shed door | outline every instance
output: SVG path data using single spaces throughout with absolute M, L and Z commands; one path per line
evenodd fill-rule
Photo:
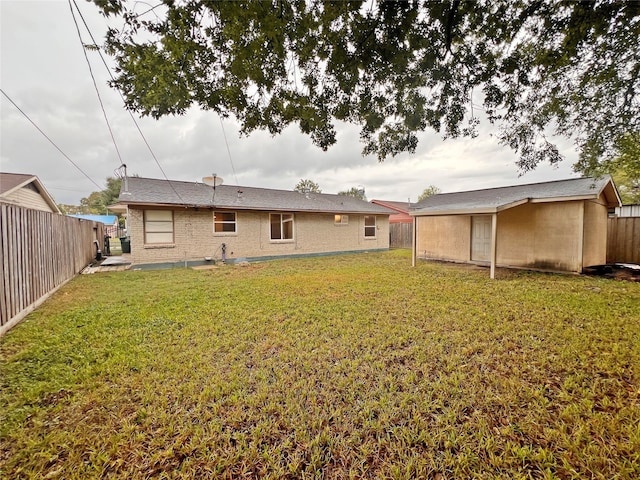
M 491 245 L 491 216 L 472 216 L 471 241 L 471 261 L 490 261 Z

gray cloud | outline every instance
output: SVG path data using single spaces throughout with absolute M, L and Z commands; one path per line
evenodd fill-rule
M 275 138 L 263 130 L 241 138 L 234 119 L 224 119 L 224 126 L 231 156 L 230 160 L 219 119 L 215 113 L 194 108 L 186 116 L 164 118 L 158 121 L 148 118 L 137 120 L 169 179 L 194 181 L 212 173 L 222 176 L 226 183 L 260 187 L 290 189 L 302 178 L 310 178 L 319 183 L 324 192 L 333 193 L 359 185 L 366 187 L 367 197 L 397 200 L 415 199 L 427 185 L 437 185 L 443 192 L 560 179 L 572 176 L 571 165 L 575 160 L 573 146 L 567 141 L 559 142 L 567 160 L 557 168 L 542 166 L 521 178 L 517 169 L 513 152 L 499 145 L 491 135 L 492 127 L 484 121 L 477 139 L 442 140 L 439 134 L 427 131 L 420 136 L 420 144 L 415 155 L 404 154 L 380 164 L 375 157 L 362 157 L 358 126 L 337 123 L 338 143 L 326 152 L 319 149 L 293 125 Z M 104 120 L 67 3 L 63 1 L 4 1 L 0 2 L 1 36 L 1 81 L 3 90 L 100 186 L 120 163 Z M 37 174 L 59 203 L 77 203 L 96 188 L 46 141 L 6 99 L 2 96 L 0 170 Z M 108 75 L 96 52 L 88 51 L 89 56 L 120 152 L 131 173 L 161 179 L 162 173 L 144 143 L 117 93 L 106 86 Z M 100 42 L 107 25 L 92 4 L 77 2 L 94 35 Z

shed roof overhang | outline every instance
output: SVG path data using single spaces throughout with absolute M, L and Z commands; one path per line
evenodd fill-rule
M 426 209 L 410 212 L 410 215 L 415 217 L 422 216 L 433 216 L 456 215 L 473 215 L 494 214 L 529 202 L 531 199 L 523 199 L 516 201 L 501 205 L 469 207 L 455 206 L 451 208 L 442 208 Z
M 598 200 L 602 194 L 604 197 L 605 204 L 609 209 L 620 205 L 621 201 L 617 191 L 610 181 L 600 192 L 589 195 L 580 195 L 560 197 L 540 198 L 533 198 L 529 199 L 529 203 L 541 203 L 562 202 L 571 201 L 594 200 Z
M 451 208 L 428 208 L 416 211 L 410 212 L 410 215 L 415 217 L 424 216 L 466 215 L 478 215 L 498 213 L 527 203 L 546 203 L 576 201 L 591 200 L 598 200 L 601 193 L 604 193 L 605 201 L 605 205 L 610 208 L 615 207 L 620 205 L 620 200 L 616 189 L 609 183 L 599 194 L 541 198 L 527 198 L 501 205 L 468 207 L 451 206 Z

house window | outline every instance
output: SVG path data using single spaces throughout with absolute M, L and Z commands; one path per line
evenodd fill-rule
M 293 214 L 270 214 L 270 236 L 271 240 L 293 240 Z
M 174 243 L 174 231 L 173 212 L 169 210 L 144 210 L 144 240 L 145 244 L 169 244 Z
M 236 233 L 236 212 L 214 212 L 214 233 Z
M 367 215 L 364 218 L 364 238 L 376 238 L 376 217 Z
M 348 215 L 336 214 L 334 218 L 334 223 L 337 225 L 344 225 L 348 224 L 348 219 L 349 221 Z

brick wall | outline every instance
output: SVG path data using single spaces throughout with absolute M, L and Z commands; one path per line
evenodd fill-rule
M 334 225 L 334 214 L 318 213 L 294 213 L 294 239 L 290 241 L 270 241 L 269 212 L 243 211 L 236 211 L 236 233 L 213 233 L 213 212 L 209 210 L 182 209 L 173 210 L 174 226 L 174 243 L 161 245 L 144 245 L 144 234 L 143 210 L 129 208 L 128 225 L 131 242 L 132 263 L 137 264 L 189 261 L 200 261 L 206 257 L 221 258 L 221 243 L 226 244 L 226 251 L 228 259 L 333 252 L 374 250 L 389 247 L 389 231 L 388 216 L 384 215 L 377 216 L 376 238 L 364 238 L 364 215 L 349 214 L 349 223 L 345 225 Z

